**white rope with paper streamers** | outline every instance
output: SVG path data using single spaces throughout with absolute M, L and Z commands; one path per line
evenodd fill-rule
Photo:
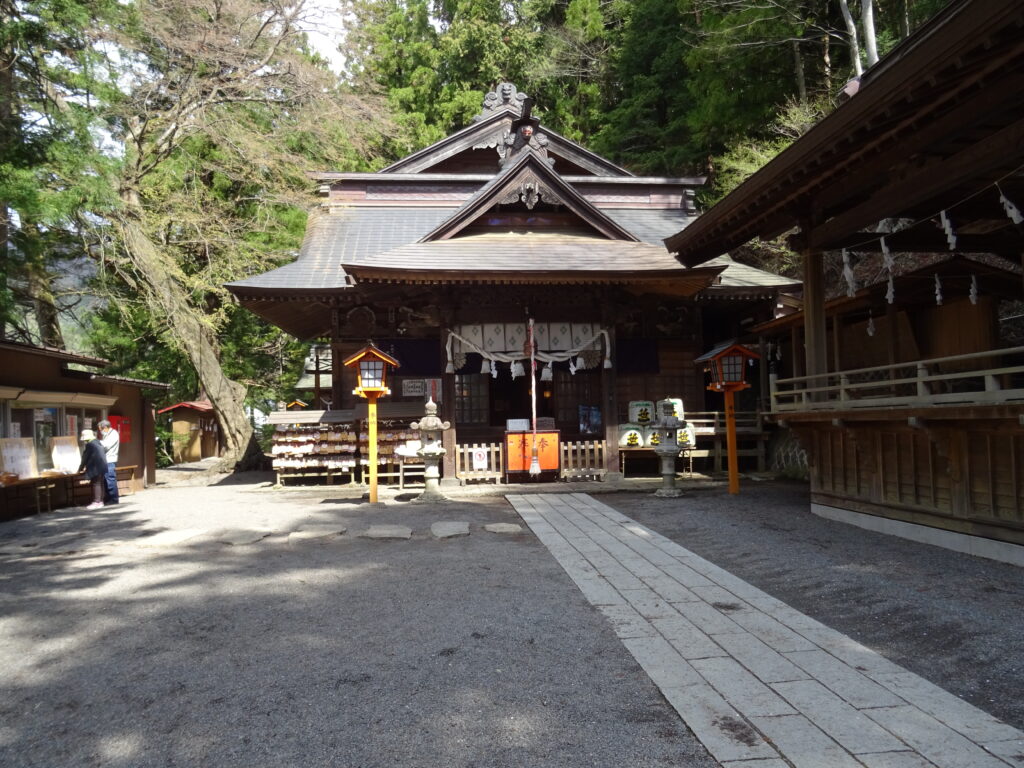
M 976 275 L 971 275 L 971 284 L 969 293 L 969 297 L 972 305 L 977 305 L 978 301 L 978 288 L 977 279 Z
M 941 281 L 939 275 L 936 273 L 934 276 L 935 290 L 935 294 L 936 304 L 940 306 L 943 304 L 943 299 Z
M 1016 205 L 1007 198 L 997 182 L 996 188 L 999 192 L 1000 200 L 1006 214 L 1014 224 L 1018 225 L 1024 222 L 1024 215 Z
M 954 230 L 952 223 L 945 210 L 940 212 L 940 220 L 945 233 L 950 252 L 956 250 L 957 244 L 957 236 Z
M 846 248 L 842 250 L 843 270 L 843 275 L 847 284 L 847 297 L 854 297 L 857 289 L 855 276 L 850 261 L 849 253 Z
M 886 299 L 889 304 L 893 304 L 895 297 L 895 292 L 894 279 L 892 274 L 890 273 L 888 277 L 888 281 L 887 290 L 885 296 Z
M 492 376 L 497 377 L 497 368 L 493 363 L 500 362 L 512 364 L 520 362 L 520 372 L 515 375 L 524 375 L 522 363 L 528 356 L 521 353 L 513 353 L 489 351 L 484 350 L 460 335 L 449 329 L 446 345 L 447 360 L 454 370 L 452 343 L 455 339 L 462 343 L 464 349 L 479 354 L 485 359 L 481 373 L 489 372 L 485 368 L 489 365 Z M 557 351 L 545 352 L 537 349 L 534 358 L 546 364 L 570 361 L 570 372 L 574 374 L 578 366 L 573 361 L 581 357 L 581 353 L 603 341 L 604 349 L 604 368 L 608 369 L 612 368 L 610 356 L 611 349 L 609 333 L 603 329 L 597 331 L 593 339 L 582 345 L 565 351 Z

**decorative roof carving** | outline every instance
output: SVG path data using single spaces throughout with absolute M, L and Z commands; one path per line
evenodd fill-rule
M 495 90 L 487 93 L 483 101 L 482 113 L 474 118 L 474 122 L 480 121 L 500 111 L 504 111 L 508 107 L 514 108 L 517 113 L 521 113 L 523 104 L 527 97 L 525 93 L 519 92 L 513 83 L 506 82 L 498 85 Z
M 563 205 L 564 201 L 550 186 L 542 182 L 533 173 L 527 173 L 522 177 L 522 181 L 519 185 L 509 188 L 498 201 L 501 204 L 512 204 L 522 201 L 526 206 L 528 210 L 532 210 L 540 199 L 550 204 Z

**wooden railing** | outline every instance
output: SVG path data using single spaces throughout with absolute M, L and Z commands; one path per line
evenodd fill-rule
M 1024 347 L 1010 348 L 817 375 L 774 380 L 771 393 L 772 413 L 781 413 L 820 410 L 843 410 L 865 408 L 906 408 L 937 405 L 992 405 L 1024 400 Z
M 683 420 L 693 425 L 696 436 L 721 434 L 725 434 L 726 428 L 725 416 L 724 412 L 697 412 L 687 411 Z M 737 433 L 752 434 L 761 433 L 763 429 L 762 416 L 760 412 L 750 412 L 739 411 L 735 413 Z

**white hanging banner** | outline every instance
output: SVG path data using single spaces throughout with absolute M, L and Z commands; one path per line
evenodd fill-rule
M 505 338 L 505 325 L 500 323 L 492 323 L 484 325 L 483 330 L 483 349 L 490 352 L 504 352 L 507 350 Z

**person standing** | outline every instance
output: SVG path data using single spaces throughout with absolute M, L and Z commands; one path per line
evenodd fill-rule
M 103 499 L 105 480 L 107 469 L 104 446 L 91 429 L 84 429 L 81 434 L 80 439 L 84 444 L 80 466 L 79 473 L 85 473 L 91 484 L 93 501 L 85 508 L 89 511 L 104 507 Z
M 119 503 L 119 496 L 116 473 L 116 466 L 119 456 L 119 434 L 117 430 L 113 429 L 110 421 L 102 419 L 99 423 L 100 441 L 104 447 L 107 466 L 105 477 L 105 484 L 106 488 L 105 501 L 107 505 L 114 505 Z

